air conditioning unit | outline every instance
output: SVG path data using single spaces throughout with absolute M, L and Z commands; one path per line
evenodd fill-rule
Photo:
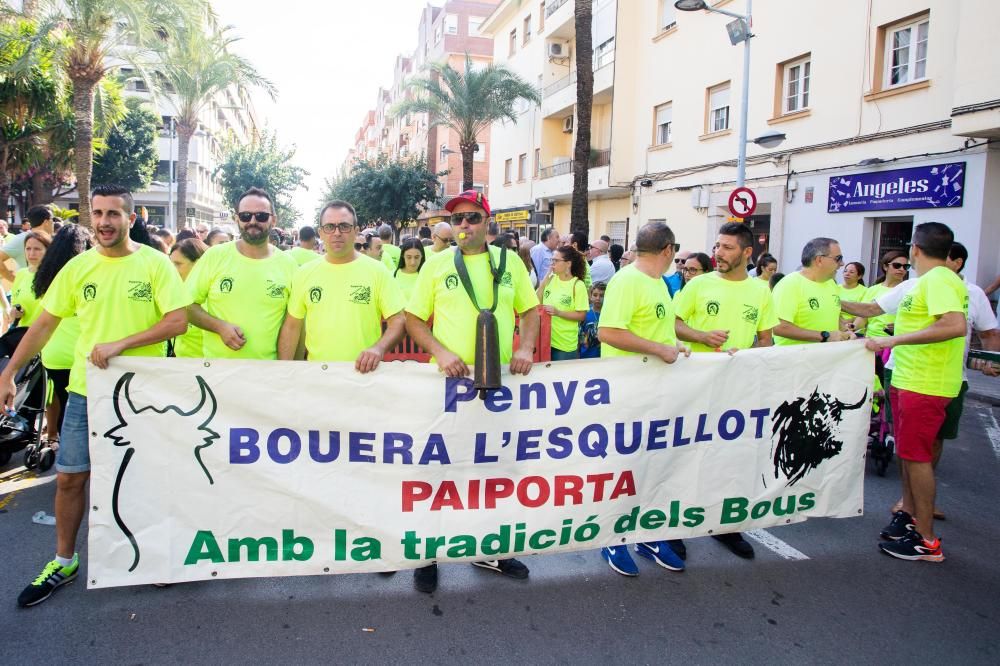
M 563 133 L 572 133 L 574 126 L 574 116 L 571 115 L 564 118 L 563 121 Z
M 544 198 L 536 198 L 534 204 L 534 208 L 535 212 L 548 212 L 548 200 Z
M 548 54 L 550 58 L 562 58 L 566 57 L 566 48 L 564 44 L 559 42 L 550 42 L 548 45 Z

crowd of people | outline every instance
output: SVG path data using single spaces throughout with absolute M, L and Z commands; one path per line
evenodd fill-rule
M 353 362 L 356 372 L 370 373 L 407 334 L 449 378 L 469 375 L 475 356 L 477 322 L 485 311 L 495 317 L 500 359 L 515 375 L 531 372 L 541 315 L 550 317 L 552 361 L 644 355 L 670 363 L 693 353 L 734 353 L 754 347 L 833 343 L 866 336 L 868 349 L 879 353 L 878 378 L 889 391 L 902 470 L 902 497 L 881 537 L 880 550 L 900 559 L 940 561 L 944 558 L 934 527 L 934 469 L 944 439 L 955 436 L 965 385 L 962 373 L 971 329 L 992 349 L 1000 345 L 996 322 L 983 291 L 960 277 L 968 255 L 947 226 L 934 222 L 917 225 L 909 253 L 893 250 L 880 259 L 881 276 L 866 288 L 863 264 L 845 262 L 837 240 L 817 237 L 804 245 L 800 268 L 783 276 L 773 255 L 754 255 L 754 237 L 747 224 L 725 223 L 708 252 L 681 250 L 670 227 L 660 221 L 645 224 L 628 250 L 605 237 L 589 242 L 585 234 L 542 230 L 537 245 L 493 225 L 488 199 L 476 191 L 465 191 L 445 204 L 451 218 L 395 245 L 393 230 L 387 225 L 362 229 L 349 201 L 326 202 L 314 227 L 300 228 L 293 248 L 277 232 L 274 202 L 268 192 L 252 187 L 234 202 L 238 237 L 200 225 L 175 236 L 137 224 L 131 193 L 116 186 L 98 186 L 92 193 L 92 231 L 70 223 L 56 230 L 47 208 L 29 212 L 31 231 L 8 241 L 2 252 L 23 267 L 13 278 L 8 316 L 27 329 L 0 378 L 3 401 L 11 405 L 16 371 L 40 353 L 55 387 L 48 439 L 57 450 L 56 555 L 17 599 L 21 607 L 39 604 L 78 574 L 77 534 L 84 514 L 89 469 L 86 364 L 104 368 L 117 355 Z M 601 554 L 612 570 L 627 577 L 639 574 L 632 552 L 674 572 L 685 569 L 686 547 L 681 539 L 604 547 Z M 528 578 L 528 567 L 514 558 L 479 561 L 473 565 L 515 578 Z M 754 547 L 739 533 L 712 536 L 739 557 L 754 558 Z M 432 563 L 413 572 L 416 589 L 425 592 L 436 590 L 439 567 Z

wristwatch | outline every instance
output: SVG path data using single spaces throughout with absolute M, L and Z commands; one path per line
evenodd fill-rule
M 830 337 L 830 332 L 828 331 L 822 331 L 820 332 L 821 338 L 821 342 L 824 343 L 829 341 Z

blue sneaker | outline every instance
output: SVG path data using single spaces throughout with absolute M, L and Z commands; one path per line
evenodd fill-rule
M 605 547 L 601 549 L 601 554 L 612 570 L 622 575 L 632 577 L 637 576 L 639 572 L 638 568 L 629 553 L 626 545 L 612 547 Z
M 637 554 L 653 561 L 660 566 L 672 571 L 684 571 L 685 567 L 685 563 L 671 548 L 666 541 L 637 543 L 635 549 Z

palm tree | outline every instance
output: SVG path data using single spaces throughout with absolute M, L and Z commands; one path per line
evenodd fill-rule
M 193 7 L 204 7 L 204 0 L 38 0 L 28 4 L 38 23 L 39 38 L 59 35 L 58 61 L 72 84 L 72 105 L 75 135 L 73 160 L 79 198 L 81 224 L 90 225 L 89 197 L 93 151 L 95 90 L 108 73 L 127 61 L 141 72 L 145 70 L 144 57 L 149 54 L 150 47 L 159 42 L 188 17 L 193 15 Z
M 473 163 L 478 134 L 489 127 L 494 122 L 507 120 L 515 124 L 519 118 L 515 106 L 519 100 L 541 104 L 541 98 L 536 88 L 513 72 L 502 66 L 491 64 L 479 69 L 474 69 L 471 57 L 467 54 L 463 73 L 444 63 L 433 63 L 428 65 L 429 76 L 413 78 L 406 87 L 416 93 L 416 98 L 403 101 L 393 107 L 391 114 L 396 117 L 412 113 L 428 113 L 430 126 L 444 126 L 452 129 L 459 135 L 459 145 L 463 163 L 463 190 L 473 189 Z
M 577 118 L 573 168 L 573 187 L 570 228 L 574 232 L 580 231 L 589 236 L 589 201 L 588 172 L 590 164 L 591 140 L 591 126 L 594 78 L 593 70 L 592 25 L 592 14 L 593 0 L 575 0 L 576 65 L 577 81 L 576 110 Z
M 156 67 L 175 110 L 175 125 L 178 136 L 177 189 L 176 221 L 178 230 L 186 226 L 187 173 L 190 142 L 199 125 L 199 115 L 217 94 L 232 87 L 242 97 L 250 86 L 261 88 L 274 99 L 277 91 L 271 82 L 259 74 L 249 61 L 229 51 L 229 46 L 238 39 L 229 35 L 230 26 L 218 29 L 203 24 L 190 26 L 167 39 L 161 55 L 162 63 Z

